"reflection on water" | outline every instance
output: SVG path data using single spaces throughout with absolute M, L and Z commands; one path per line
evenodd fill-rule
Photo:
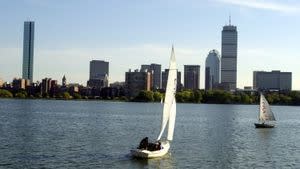
M 152 140 L 156 138 L 159 132 L 162 107 L 161 104 L 151 103 L 120 103 L 92 101 L 62 101 L 40 100 L 12 100 L 0 99 L 0 168 L 137 168 L 297 168 L 300 164 L 300 132 L 299 128 L 300 124 L 299 107 L 279 106 L 273 106 L 272 109 L 275 113 L 278 121 L 274 129 L 255 129 L 254 124 L 257 120 L 257 105 L 220 105 L 188 104 L 178 104 L 175 131 L 169 154 L 162 158 L 145 160 L 132 158 L 129 153 L 130 149 L 137 146 L 141 138 L 147 136 Z
M 169 153 L 167 154 L 161 158 L 145 159 L 131 157 L 131 161 L 136 164 L 140 168 L 158 168 L 169 169 L 174 168 L 174 162 L 171 153 Z
M 272 139 L 272 135 L 277 131 L 275 130 L 264 128 L 255 129 L 257 130 L 256 134 L 257 133 L 261 141 L 262 140 L 264 142 L 269 142 L 269 139 Z
M 223 114 L 221 117 L 219 112 L 213 109 L 212 109 L 210 113 L 206 115 L 207 119 L 204 123 L 204 128 L 208 128 L 208 131 L 203 133 L 207 141 L 205 142 L 203 147 L 205 154 L 208 158 L 209 166 L 212 167 L 218 167 L 222 166 L 225 168 L 229 168 L 231 164 L 231 160 L 235 158 L 236 153 L 234 151 L 234 139 L 235 129 L 234 131 L 235 126 L 234 121 L 235 117 L 234 113 L 230 112 L 222 112 Z M 223 105 L 215 105 L 217 109 L 223 109 L 227 107 Z

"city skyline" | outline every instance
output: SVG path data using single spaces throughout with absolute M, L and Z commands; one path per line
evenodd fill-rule
M 204 1 L 199 2 L 193 1 L 184 2 L 178 1 L 172 3 L 164 1 L 126 3 L 120 1 L 103 3 L 92 0 L 88 2 L 76 0 L 71 6 L 65 1 L 58 1 L 42 1 L 26 0 L 21 2 L 17 1 L 3 2 L 0 20 L 5 24 L 1 33 L 0 48 L 0 56 L 3 61 L 0 65 L 0 78 L 8 82 L 14 77 L 22 77 L 22 40 L 23 24 L 29 16 L 35 23 L 35 48 L 34 81 L 49 77 L 59 79 L 65 74 L 71 82 L 78 82 L 85 84 L 88 79 L 89 73 L 88 64 L 90 60 L 105 60 L 111 63 L 110 81 L 125 81 L 124 73 L 130 68 L 146 63 L 157 63 L 162 65 L 162 69 L 167 67 L 169 52 L 172 42 L 175 46 L 179 71 L 183 72 L 183 65 L 196 64 L 201 65 L 200 76 L 204 77 L 205 59 L 209 51 L 213 49 L 221 50 L 221 28 L 228 23 L 229 12 L 232 17 L 232 24 L 238 27 L 239 35 L 237 87 L 252 86 L 252 72 L 256 70 L 262 70 L 266 71 L 277 70 L 293 72 L 293 90 L 300 90 L 300 73 L 294 62 L 300 56 L 297 52 L 297 45 L 299 25 L 293 22 L 300 14 L 298 1 L 291 1 L 287 3 L 283 1 L 256 1 L 255 5 L 249 1 L 227 0 Z M 76 12 L 82 7 L 91 11 L 86 14 Z M 204 89 L 204 81 L 201 77 L 200 87 Z M 216 12 L 210 15 L 206 13 L 210 11 Z M 132 8 L 138 10 L 133 13 Z M 123 25 L 122 29 L 116 27 Z M 120 13 L 113 14 L 116 10 Z M 153 14 L 153 8 L 157 11 Z M 9 11 L 17 11 L 15 14 Z M 157 16 L 161 16 L 159 21 Z

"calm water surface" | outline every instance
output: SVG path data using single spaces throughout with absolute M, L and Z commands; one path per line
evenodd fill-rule
M 172 144 L 170 153 L 162 159 L 139 160 L 132 158 L 129 153 L 130 149 L 136 147 L 141 139 L 146 136 L 155 139 L 159 132 L 162 105 L 158 103 L 125 103 L 90 101 L 20 100 L 0 99 L 0 168 L 300 168 L 300 107 L 282 106 L 271 106 L 277 118 L 277 127 L 272 129 L 255 129 L 253 123 L 257 121 L 258 105 L 217 105 L 195 104 L 178 104 L 174 140 Z

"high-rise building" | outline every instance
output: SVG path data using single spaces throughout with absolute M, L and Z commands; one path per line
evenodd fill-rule
M 65 74 L 62 79 L 62 86 L 65 87 L 66 87 L 67 84 Z
M 141 69 L 140 70 L 141 72 L 145 72 L 146 71 L 151 72 L 151 68 L 150 65 L 143 64 L 142 66 L 141 64 Z
M 42 94 L 49 93 L 51 88 L 51 83 L 52 79 L 50 78 L 44 78 L 43 80 L 42 78 L 41 88 L 41 92 Z
M 292 73 L 290 72 L 286 72 L 274 71 L 274 70 L 270 72 L 262 71 L 254 71 L 253 74 L 253 89 L 260 90 L 285 90 L 290 91 L 292 87 Z
M 162 89 L 166 90 L 167 81 L 168 77 L 169 69 L 165 69 L 162 73 Z M 182 87 L 181 80 L 181 72 L 179 71 L 177 71 L 177 91 L 180 91 Z
M 222 44 L 221 49 L 222 47 L 221 60 L 221 83 L 222 87 L 226 90 L 235 90 L 237 85 L 237 48 L 238 38 L 237 27 L 232 25 L 231 26 L 231 22 L 229 19 L 229 25 L 224 26 L 222 32 Z
M 14 78 L 12 84 L 13 84 L 13 88 L 16 90 L 21 89 L 25 89 L 26 87 L 26 80 L 25 79 L 21 79 L 20 77 L 20 79 Z
M 42 81 L 40 85 L 41 85 L 41 94 L 45 95 L 46 94 L 53 96 L 56 94 L 58 94 L 59 90 L 57 82 L 57 80 L 53 80 L 50 78 L 46 78 L 42 79 Z M 65 88 L 60 88 L 63 89 L 62 91 L 66 92 L 64 91 L 65 89 Z
M 184 65 L 184 88 L 188 89 L 192 89 L 192 90 L 196 89 L 200 89 L 200 65 Z
M 220 55 L 218 51 L 214 49 L 210 51 L 206 59 L 205 72 L 205 90 L 209 90 L 214 89 L 219 85 L 220 81 L 220 77 L 221 71 L 220 66 Z
M 29 79 L 32 83 L 33 81 L 33 66 L 34 48 L 34 22 L 32 21 L 28 21 L 24 22 L 24 27 L 23 46 L 23 59 L 22 78 L 25 79 Z
M 152 82 L 152 75 L 150 72 L 146 71 L 141 71 L 135 70 L 133 73 L 130 69 L 129 71 L 125 73 L 125 86 L 127 91 L 126 95 L 130 97 L 134 97 L 138 95 L 138 94 L 141 90 L 145 90 L 149 91 L 151 90 Z
M 90 79 L 103 79 L 106 75 L 109 76 L 109 62 L 107 62 L 100 60 L 93 60 L 91 61 L 90 62 Z
M 90 77 L 88 82 L 87 83 L 88 86 L 93 88 L 97 88 L 108 87 L 109 69 L 109 62 L 107 62 L 100 60 L 93 60 L 91 61 L 90 62 Z
M 160 89 L 161 87 L 161 65 L 159 64 L 155 64 L 153 63 L 149 65 L 141 65 L 141 72 L 143 72 L 147 70 L 149 72 L 153 74 L 153 83 L 152 81 L 153 86 L 150 88 L 155 89 Z
M 14 89 L 17 90 L 21 89 L 25 89 L 29 86 L 31 85 L 30 82 L 30 80 L 29 79 L 15 78 L 14 77 L 12 84 Z

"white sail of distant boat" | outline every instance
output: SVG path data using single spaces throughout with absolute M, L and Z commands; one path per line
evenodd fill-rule
M 259 120 L 262 121 L 275 121 L 275 118 L 273 113 L 270 107 L 268 102 L 264 96 L 264 95 L 261 94 L 260 101 L 260 107 Z
M 272 111 L 268 102 L 262 93 L 261 95 L 260 93 L 260 101 L 259 114 L 259 118 L 258 118 L 260 123 L 255 123 L 255 126 L 258 128 L 272 128 L 275 126 L 272 124 L 268 124 L 269 121 L 276 121 L 275 117 Z
M 161 144 L 161 149 L 159 150 L 154 151 L 150 151 L 142 149 L 137 149 L 131 150 L 132 155 L 138 157 L 145 158 L 149 158 L 160 157 L 166 154 L 168 151 L 170 147 L 170 141 L 172 141 L 174 132 L 176 116 L 176 101 L 175 97 L 177 85 L 177 69 L 174 51 L 174 48 L 172 47 L 170 62 L 169 67 L 168 77 L 165 96 L 162 117 L 161 122 L 161 126 L 159 134 L 157 139 Z M 167 136 L 164 140 L 162 136 L 165 132 L 165 131 L 167 127 Z

